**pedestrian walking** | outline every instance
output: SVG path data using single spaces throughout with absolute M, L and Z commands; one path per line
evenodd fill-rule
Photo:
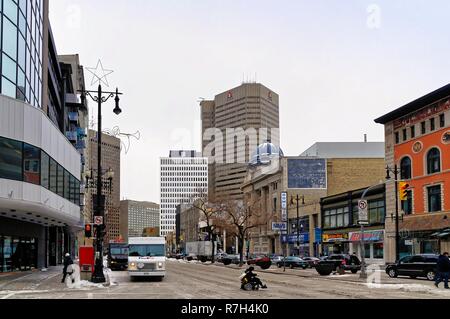
M 438 289 L 439 287 L 439 283 L 444 282 L 445 286 L 445 289 L 450 289 L 449 285 L 450 269 L 450 263 L 449 254 L 450 253 L 446 252 L 439 256 L 437 264 L 437 271 L 435 285 Z
M 66 253 L 64 259 L 63 277 L 61 283 L 65 283 L 65 280 L 68 273 L 67 272 L 68 267 L 73 264 L 73 261 L 69 253 Z

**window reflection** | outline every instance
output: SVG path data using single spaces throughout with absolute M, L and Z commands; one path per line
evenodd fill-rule
M 40 184 L 40 150 L 33 146 L 24 143 L 24 181 L 27 182 L 38 185 Z

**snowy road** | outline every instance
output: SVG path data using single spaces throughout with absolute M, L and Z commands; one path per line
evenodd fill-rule
M 350 274 L 342 276 L 321 277 L 313 270 L 287 270 L 285 274 L 281 269 L 272 268 L 268 271 L 257 271 L 261 279 L 268 284 L 269 289 L 253 292 L 245 292 L 240 290 L 239 279 L 242 269 L 220 265 L 206 265 L 176 261 L 172 260 L 167 263 L 167 276 L 162 282 L 152 279 L 139 279 L 131 282 L 126 272 L 111 272 L 112 285 L 107 287 L 85 287 L 70 289 L 61 284 L 59 273 L 41 273 L 31 276 L 25 276 L 10 282 L 0 282 L 0 299 L 28 298 L 63 299 L 212 299 L 313 299 L 317 298 L 338 299 L 366 298 L 371 299 L 400 298 L 405 299 L 414 298 L 429 299 L 450 298 L 450 292 L 443 289 L 436 289 L 431 282 L 424 280 L 412 280 L 407 278 L 391 279 L 380 272 L 381 284 L 370 284 L 360 281 L 357 275 Z M 38 281 L 34 277 L 39 276 Z

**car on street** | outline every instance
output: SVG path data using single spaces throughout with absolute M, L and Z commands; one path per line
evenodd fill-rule
M 319 261 L 316 265 L 316 269 L 319 271 L 322 268 L 327 268 L 331 270 L 330 273 L 334 271 L 338 271 L 339 269 L 345 271 L 350 271 L 354 274 L 361 270 L 361 262 L 356 255 L 342 254 L 334 254 L 323 260 Z
M 277 262 L 278 269 L 279 268 L 281 268 L 285 266 L 290 268 L 292 269 L 296 268 L 300 268 L 304 269 L 308 268 L 308 263 L 302 259 L 298 257 L 291 256 L 289 257 L 283 258 L 281 261 Z
M 270 258 L 273 264 L 277 264 L 278 262 L 283 260 L 284 257 L 280 255 L 271 255 Z
M 319 263 L 320 259 L 315 257 L 303 257 L 305 258 L 301 258 L 308 263 L 308 267 L 311 268 L 315 268 L 318 263 Z
M 268 269 L 271 267 L 272 263 L 272 262 L 269 256 L 265 255 L 259 255 L 255 256 L 251 256 L 247 261 L 247 264 L 250 265 L 255 265 L 260 267 L 263 269 Z
M 240 261 L 240 255 L 235 255 L 235 254 L 233 255 L 227 255 L 222 258 L 222 262 L 224 265 L 228 265 L 232 264 L 239 265 Z M 244 254 L 243 259 L 243 263 L 245 263 L 247 262 L 246 257 Z
M 434 254 L 418 254 L 420 255 L 415 255 L 403 257 L 396 263 L 388 264 L 386 268 L 386 273 L 392 278 L 396 278 L 399 276 L 408 276 L 414 279 L 419 277 L 423 277 L 429 279 L 427 280 L 433 281 L 435 278 L 437 268 L 437 264 L 439 256 Z

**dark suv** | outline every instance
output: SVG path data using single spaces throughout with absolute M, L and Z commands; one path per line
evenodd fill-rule
M 354 255 L 340 254 L 335 254 L 328 257 L 327 259 L 319 261 L 316 266 L 316 269 L 320 274 L 327 275 L 331 274 L 331 272 L 336 271 L 340 269 L 346 271 L 350 271 L 354 274 L 361 270 L 361 263 L 358 257 Z
M 386 273 L 392 278 L 396 278 L 399 276 L 408 276 L 414 279 L 418 277 L 424 277 L 431 281 L 435 279 L 436 270 L 439 255 L 429 254 L 421 254 L 419 255 L 409 256 L 401 258 L 399 262 L 393 264 L 389 264 L 386 269 Z

